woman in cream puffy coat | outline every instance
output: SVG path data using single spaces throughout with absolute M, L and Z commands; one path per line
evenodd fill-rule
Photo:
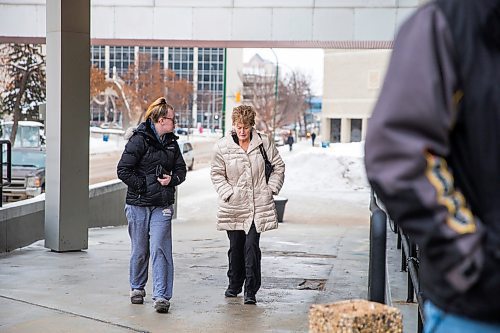
M 242 105 L 233 109 L 232 119 L 233 123 L 233 132 L 220 140 L 215 144 L 211 170 L 211 178 L 219 197 L 218 221 L 217 226 L 218 230 L 226 230 L 230 241 L 230 247 L 228 252 L 229 266 L 228 273 L 229 285 L 225 293 L 225 297 L 236 297 L 242 290 L 245 283 L 245 304 L 256 304 L 255 295 L 261 285 L 261 254 L 259 245 L 260 233 L 278 228 L 277 216 L 273 196 L 279 193 L 284 181 L 285 166 L 274 144 L 267 135 L 258 133 L 253 127 L 255 123 L 255 110 L 250 106 Z M 266 183 L 264 158 L 260 150 L 259 145 L 263 146 L 269 160 L 274 168 L 268 183 Z

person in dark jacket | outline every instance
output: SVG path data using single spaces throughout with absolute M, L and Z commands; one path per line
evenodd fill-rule
M 173 132 L 175 125 L 175 115 L 173 107 L 167 103 L 166 99 L 161 97 L 149 106 L 145 115 L 146 121 L 140 124 L 132 133 L 122 155 L 117 167 L 118 178 L 122 180 L 128 187 L 127 191 L 125 211 L 128 222 L 128 228 L 131 241 L 130 278 L 131 291 L 130 295 L 132 304 L 142 304 L 145 294 L 145 286 L 148 279 L 148 267 L 150 255 L 152 262 L 153 286 L 152 297 L 154 301 L 154 307 L 157 312 L 168 312 L 172 295 L 174 270 L 172 254 L 171 221 L 173 214 L 173 206 L 175 199 L 175 187 L 185 181 L 186 171 L 186 165 L 177 142 L 178 137 Z
M 289 151 L 292 151 L 293 143 L 294 143 L 294 139 L 292 133 L 293 132 L 290 132 L 287 138 L 287 143 L 289 146 Z
M 368 178 L 373 188 L 386 207 L 391 217 L 419 246 L 421 285 L 425 302 L 425 332 L 500 332 L 500 46 L 500 2 L 495 0 L 437 0 L 424 5 L 402 25 L 395 42 L 384 85 L 369 123 L 365 146 L 365 160 Z

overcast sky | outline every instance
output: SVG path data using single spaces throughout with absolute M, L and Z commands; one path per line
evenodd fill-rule
M 323 83 L 323 53 L 324 55 L 323 49 L 307 49 L 291 48 L 287 49 L 283 48 L 276 48 L 275 51 L 281 70 L 289 71 L 297 69 L 301 71 L 305 74 L 311 76 L 313 94 L 318 95 L 322 95 Z M 245 48 L 243 51 L 244 62 L 247 62 L 254 54 L 258 53 L 263 58 L 276 63 L 276 59 L 270 48 Z

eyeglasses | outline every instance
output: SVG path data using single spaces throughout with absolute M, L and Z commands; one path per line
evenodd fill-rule
M 176 121 L 176 118 L 175 117 L 173 118 L 167 117 L 163 117 L 161 118 L 171 120 L 175 125 Z

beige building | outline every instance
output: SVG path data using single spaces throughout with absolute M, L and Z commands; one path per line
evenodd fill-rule
M 389 59 L 391 50 L 325 50 L 324 61 L 324 78 L 323 99 L 321 121 L 321 139 L 332 142 L 353 142 L 365 140 L 367 122 L 370 117 L 382 85 Z

